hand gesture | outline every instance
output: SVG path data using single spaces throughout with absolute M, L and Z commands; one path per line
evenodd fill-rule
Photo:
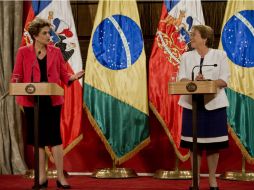
M 197 80 L 205 80 L 204 76 L 201 74 L 199 72 L 195 79 L 195 80 L 199 81 Z
M 71 81 L 77 80 L 83 77 L 85 73 L 85 72 L 86 71 L 82 70 L 77 73 L 72 75 L 70 78 Z
M 79 72 L 75 74 L 77 79 L 79 79 L 83 77 L 85 73 L 85 72 L 86 71 L 83 70 L 79 71 Z

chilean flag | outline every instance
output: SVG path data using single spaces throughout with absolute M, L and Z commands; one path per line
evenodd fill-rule
M 180 144 L 182 117 L 182 109 L 178 104 L 179 96 L 168 94 L 168 83 L 170 80 L 170 76 L 177 75 L 181 56 L 184 52 L 188 50 L 188 44 L 190 41 L 190 37 L 189 33 L 193 25 L 204 24 L 203 12 L 202 11 L 201 1 L 199 0 L 192 1 L 188 0 L 164 0 L 162 8 L 161 16 L 154 42 L 149 62 L 149 104 L 151 109 L 157 117 L 165 131 L 174 148 L 177 157 L 182 161 L 187 160 L 189 156 L 186 152 L 179 148 Z
M 59 0 L 44 1 L 32 0 L 26 21 L 22 41 L 22 46 L 32 44 L 33 42 L 27 30 L 28 25 L 35 17 L 39 17 L 48 20 L 52 24 L 51 37 L 51 43 L 60 48 L 67 65 L 69 73 L 75 73 L 82 70 L 82 62 L 79 44 L 77 36 L 73 17 L 69 1 L 57 1 Z M 83 138 L 81 131 L 82 121 L 83 102 L 82 101 L 82 80 L 78 81 L 75 81 L 71 86 L 67 87 L 63 85 L 65 91 L 64 100 L 64 104 L 62 108 L 61 117 L 61 134 L 63 143 L 64 153 L 65 154 L 76 144 Z

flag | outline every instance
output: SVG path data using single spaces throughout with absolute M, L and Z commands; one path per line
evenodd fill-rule
M 159 120 L 171 142 L 178 158 L 183 161 L 188 159 L 189 155 L 179 148 L 180 144 L 182 117 L 182 109 L 178 104 L 179 96 L 168 94 L 168 83 L 170 80 L 170 76 L 178 73 L 181 55 L 188 49 L 188 44 L 190 41 L 189 33 L 193 25 L 204 24 L 203 14 L 200 0 L 193 1 L 185 0 L 164 0 L 162 7 L 162 11 L 155 38 L 149 63 L 149 104 L 151 109 Z
M 147 82 L 146 75 L 146 61 L 144 48 L 144 44 L 136 1 L 132 0 L 127 1 L 123 0 L 112 1 L 100 0 L 98 6 L 96 16 L 89 46 L 87 59 L 84 92 L 84 106 L 88 114 L 89 119 L 110 154 L 112 159 L 115 164 L 120 164 L 127 160 L 149 143 L 148 112 Z
M 227 4 L 222 30 L 220 48 L 226 51 L 231 72 L 231 79 L 228 86 L 227 93 L 230 105 L 227 111 L 229 127 L 229 131 L 244 156 L 248 162 L 254 164 L 254 140 L 253 136 L 254 132 L 254 61 L 254 55 L 253 51 L 254 47 L 254 1 L 249 1 L 245 0 L 239 1 L 229 0 Z
M 82 63 L 80 49 L 75 27 L 74 21 L 69 1 L 57 1 L 59 0 L 43 1 L 33 0 L 30 7 L 26 21 L 22 41 L 22 45 L 28 45 L 33 43 L 33 41 L 27 30 L 30 22 L 36 17 L 42 18 L 47 20 L 53 25 L 50 31 L 51 39 L 51 43 L 60 48 L 67 65 L 68 71 L 70 73 L 75 73 L 82 70 Z M 68 87 L 63 85 L 65 93 L 64 98 L 64 103 L 62 107 L 61 114 L 61 134 L 63 143 L 64 153 L 65 154 L 80 141 L 83 137 L 81 133 L 82 119 L 82 91 L 83 93 L 82 84 L 82 80 L 78 81 L 74 81 L 72 85 Z

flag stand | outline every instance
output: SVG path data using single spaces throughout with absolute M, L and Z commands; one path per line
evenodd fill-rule
M 45 155 L 45 163 L 46 161 L 45 165 L 46 173 L 48 178 L 52 178 L 53 179 L 57 178 L 57 170 L 53 169 L 55 170 L 49 170 L 48 164 L 49 158 L 48 154 L 46 152 Z
M 97 178 L 113 178 L 111 179 L 118 178 L 131 178 L 138 177 L 138 176 L 134 170 L 129 168 L 117 168 L 115 163 L 113 159 L 113 166 L 114 167 L 110 168 L 99 169 L 94 172 L 93 171 L 92 177 Z
M 179 170 L 179 160 L 176 155 L 175 164 L 175 169 L 173 171 L 161 170 L 161 169 L 156 171 L 154 175 L 154 178 L 161 179 L 186 179 L 184 180 L 188 179 L 192 179 L 192 172 L 187 170 Z
M 51 179 L 56 178 L 57 178 L 57 171 L 55 170 L 49 170 L 48 167 L 48 157 L 46 154 L 46 161 L 45 159 L 46 163 L 45 165 L 46 173 L 48 178 L 53 178 Z M 30 170 L 27 170 L 24 176 L 24 177 L 32 179 L 34 178 L 34 170 L 32 169 L 28 169 Z
M 57 171 L 55 170 L 51 170 L 53 171 L 48 170 L 48 157 L 46 153 L 45 154 L 45 158 L 46 156 L 45 161 L 45 165 L 46 173 L 48 178 L 56 178 L 57 176 Z M 32 169 L 28 169 L 30 170 L 27 170 L 24 176 L 27 178 L 33 179 L 35 177 L 34 174 L 34 170 Z
M 220 176 L 221 179 L 227 180 L 244 181 L 254 181 L 254 172 L 250 173 L 252 172 L 246 172 L 245 168 L 246 164 L 246 161 L 244 156 L 242 156 L 242 168 L 241 172 L 237 171 L 235 172 L 226 172 L 221 175 Z
M 48 167 L 48 156 L 45 152 L 46 159 L 45 157 L 45 166 L 47 178 L 52 179 L 56 179 L 57 177 L 57 170 L 53 169 L 54 170 L 50 170 Z M 29 171 L 28 169 L 24 175 L 25 178 L 34 179 L 34 171 L 33 169 L 29 169 Z M 64 176 L 67 177 L 69 176 L 67 172 L 66 171 L 62 171 L 64 172 Z

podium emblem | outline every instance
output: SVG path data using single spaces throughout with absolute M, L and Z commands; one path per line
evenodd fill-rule
M 197 89 L 197 85 L 195 83 L 191 82 L 187 84 L 186 87 L 187 91 L 190 92 L 195 92 Z
M 36 88 L 33 84 L 29 84 L 25 87 L 25 91 L 29 94 L 31 94 L 35 93 L 36 89 Z

